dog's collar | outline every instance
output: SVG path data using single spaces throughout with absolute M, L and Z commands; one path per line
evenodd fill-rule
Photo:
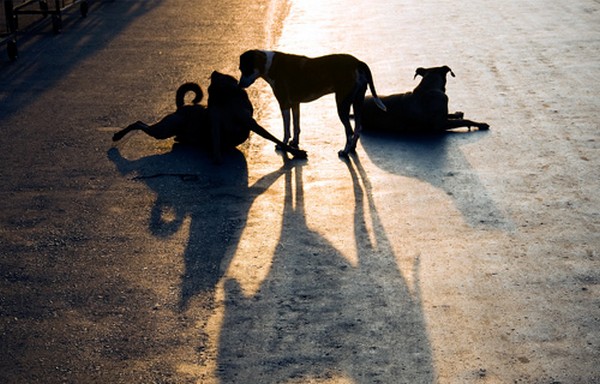
M 275 54 L 275 52 L 274 51 L 262 50 L 261 52 L 265 54 L 266 58 L 266 62 L 263 71 L 262 76 L 268 83 L 272 85 L 274 84 L 274 80 L 269 76 L 269 72 L 271 68 Z
M 272 65 L 274 54 L 275 56 L 275 52 L 271 51 L 264 50 L 260 52 L 262 52 L 264 53 L 266 57 L 266 61 L 264 69 L 264 75 L 267 75 Z

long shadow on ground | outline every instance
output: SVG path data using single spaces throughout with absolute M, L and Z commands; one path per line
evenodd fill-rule
M 459 131 L 436 135 L 407 135 L 383 133 L 365 132 L 361 137 L 361 143 L 366 153 L 374 164 L 387 172 L 421 180 L 443 191 L 450 196 L 468 224 L 473 227 L 510 228 L 512 225 L 487 191 L 483 182 L 461 150 L 460 146 L 480 140 L 490 133 L 486 131 L 464 132 Z M 493 162 L 493 153 L 489 157 Z
M 134 174 L 135 179 L 142 180 L 157 196 L 150 213 L 149 229 L 152 234 L 160 238 L 166 238 L 180 230 L 185 220 L 189 219 L 189 236 L 184 255 L 184 271 L 181 284 L 179 306 L 181 310 L 186 309 L 190 300 L 200 292 L 213 294 L 215 286 L 227 269 L 226 262 L 230 259 L 228 255 L 237 248 L 241 231 L 245 227 L 249 209 L 255 199 L 285 172 L 280 169 L 264 176 L 251 186 L 248 185 L 248 171 L 245 156 L 238 150 L 229 151 L 222 164 L 215 165 L 210 156 L 194 148 L 176 145 L 171 152 L 130 161 L 122 157 L 117 150 L 112 150 L 110 157 L 122 174 Z
M 219 342 L 219 369 L 222 383 L 274 383 L 342 378 L 354 383 L 397 382 L 433 382 L 432 356 L 422 311 L 418 287 L 409 287 L 398 267 L 395 255 L 381 223 L 372 198 L 370 182 L 357 159 L 347 166 L 353 182 L 354 198 L 354 236 L 359 256 L 358 265 L 354 266 L 330 243 L 316 231 L 308 227 L 304 210 L 304 191 L 301 165 L 288 169 L 285 175 L 285 199 L 280 237 L 269 273 L 256 294 L 246 297 L 236 279 L 225 280 L 225 314 Z M 375 240 L 371 240 L 367 228 L 367 218 L 371 219 Z M 418 262 L 414 272 L 418 274 Z

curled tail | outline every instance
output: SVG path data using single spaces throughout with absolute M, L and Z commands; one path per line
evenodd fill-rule
M 366 78 L 372 95 L 375 103 L 381 110 L 386 111 L 387 111 L 387 109 L 385 105 L 382 101 L 377 95 L 374 84 L 371 71 L 367 64 L 361 61 L 361 65 L 360 70 Z
M 178 109 L 184 106 L 185 102 L 185 95 L 189 92 L 194 92 L 195 95 L 192 101 L 193 104 L 198 104 L 202 100 L 203 96 L 203 92 L 201 88 L 198 84 L 191 82 L 182 84 L 177 90 L 176 93 L 176 105 Z

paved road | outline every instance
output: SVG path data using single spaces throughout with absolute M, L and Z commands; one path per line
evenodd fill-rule
M 600 42 L 599 4 L 593 1 L 559 2 L 511 1 L 493 6 L 483 0 L 461 4 L 438 1 L 390 4 L 384 1 L 329 2 L 249 2 L 130 1 L 96 2 L 87 18 L 70 17 L 61 36 L 39 35 L 23 42 L 20 61 L 0 66 L 1 187 L 0 192 L 0 382 L 397 383 L 464 382 L 600 383 L 599 224 L 598 50 Z M 109 138 L 115 130 L 139 119 L 151 122 L 173 109 L 173 92 L 180 83 L 193 79 L 206 88 L 212 69 L 237 75 L 237 57 L 244 49 L 263 46 L 310 55 L 347 51 L 369 63 L 380 95 L 413 89 L 413 71 L 420 66 L 449 65 L 457 76 L 448 80 L 451 109 L 492 125 L 489 132 L 462 132 L 435 139 L 364 136 L 352 161 L 343 163 L 335 155 L 345 142 L 330 96 L 302 107 L 302 146 L 310 153 L 308 162 L 285 162 L 268 143 L 254 137 L 217 167 L 204 154 L 136 134 L 114 148 Z M 280 135 L 280 114 L 264 82 L 250 89 L 260 123 Z
M 302 171 L 305 190 L 305 214 L 310 228 L 317 230 L 359 268 L 364 259 L 391 257 L 388 269 L 398 268 L 401 278 L 395 279 L 381 271 L 380 277 L 397 289 L 408 286 L 413 294 L 406 296 L 390 289 L 384 297 L 393 314 L 400 315 L 411 297 L 417 305 L 410 307 L 416 329 L 383 332 L 395 347 L 366 353 L 350 365 L 363 373 L 374 371 L 362 360 L 388 367 L 381 381 L 429 382 L 432 377 L 415 369 L 399 372 L 381 362 L 393 355 L 396 361 L 419 361 L 420 366 L 428 364 L 435 381 L 460 383 L 482 380 L 493 382 L 550 382 L 577 383 L 600 382 L 600 370 L 594 365 L 600 352 L 599 337 L 598 266 L 600 201 L 596 192 L 599 183 L 598 86 L 599 7 L 597 2 L 506 2 L 493 6 L 487 2 L 451 3 L 440 1 L 409 3 L 328 1 L 296 4 L 286 22 L 278 48 L 314 55 L 335 51 L 351 52 L 370 64 L 379 94 L 410 90 L 418 83 L 412 79 L 416 67 L 449 65 L 457 75 L 447 83 L 451 110 L 465 111 L 465 117 L 490 123 L 492 131 L 450 135 L 440 140 L 391 140 L 364 136 L 356 171 L 361 181 L 358 196 L 356 176 L 330 156 L 343 142 L 330 98 L 304 108 L 304 146 L 312 156 Z M 344 201 L 347 214 L 323 215 L 324 196 L 333 191 L 339 196 L 332 198 L 341 212 Z M 406 340 L 418 340 L 416 352 L 399 355 L 398 348 Z M 348 369 L 340 376 L 351 377 L 350 382 L 373 382 Z M 368 240 L 356 233 L 364 209 Z M 339 190 L 349 191 L 354 184 L 355 199 Z M 347 228 L 355 215 L 355 233 Z M 356 247 L 347 240 L 356 239 Z
M 276 20 L 277 10 L 266 2 L 218 1 L 118 1 L 95 1 L 86 20 L 74 12 L 65 19 L 63 33 L 55 37 L 49 30 L 19 40 L 20 57 L 17 63 L 0 62 L 0 128 L 2 132 L 0 208 L 0 381 L 8 383 L 59 382 L 196 382 L 180 367 L 199 363 L 207 337 L 195 322 L 207 317 L 214 307 L 212 295 L 224 249 L 242 224 L 234 207 L 230 213 L 226 206 L 251 192 L 239 188 L 247 173 L 247 161 L 241 152 L 232 156 L 230 167 L 213 168 L 211 162 L 193 152 L 171 151 L 172 143 L 156 143 L 139 135 L 112 149 L 111 133 L 139 119 L 151 122 L 174 109 L 174 91 L 184 81 L 197 81 L 206 89 L 212 70 L 236 74 L 239 53 L 275 37 L 266 31 L 267 20 Z M 183 173 L 203 176 L 192 180 L 167 175 Z M 198 299 L 192 306 L 187 303 L 190 298 Z M 204 252 L 195 261 L 196 250 Z

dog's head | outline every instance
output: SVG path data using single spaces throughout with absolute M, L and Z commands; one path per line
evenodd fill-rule
M 422 80 L 415 90 L 430 89 L 436 89 L 445 92 L 445 87 L 447 78 L 447 74 L 450 73 L 453 78 L 455 75 L 451 69 L 447 66 L 440 66 L 442 67 L 423 68 L 421 67 L 417 68 L 414 77 L 421 76 Z
M 249 110 L 251 115 L 253 110 L 252 105 L 245 90 L 240 87 L 236 79 L 232 76 L 221 73 L 217 71 L 213 71 L 211 75 L 211 81 L 208 90 L 209 96 L 208 103 L 209 107 L 212 105 L 225 105 L 234 106 L 238 108 Z
M 240 63 L 239 67 L 241 74 L 239 84 L 242 88 L 246 88 L 253 84 L 255 80 L 263 74 L 264 74 L 267 62 L 267 55 L 265 52 L 258 50 L 250 50 L 243 53 L 240 57 Z
M 221 73 L 217 71 L 213 71 L 211 75 L 211 85 L 213 85 L 221 87 L 225 87 L 234 88 L 238 86 L 237 80 L 233 77 L 229 75 Z
M 208 89 L 209 95 L 209 101 L 224 100 L 231 99 L 235 97 L 234 95 L 247 92 L 240 88 L 235 78 L 229 75 L 224 74 L 217 71 L 213 71 L 211 75 L 211 81 Z

